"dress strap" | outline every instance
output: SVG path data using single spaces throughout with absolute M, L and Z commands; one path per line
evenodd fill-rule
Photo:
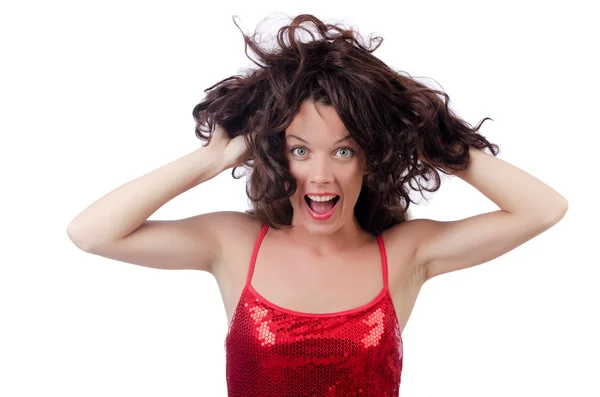
M 260 246 L 265 235 L 268 230 L 268 225 L 264 224 L 261 229 L 260 233 L 256 240 L 248 272 L 246 283 L 246 287 L 250 285 L 251 280 L 255 265 L 256 260 Z
M 380 250 L 382 266 L 383 281 L 384 285 L 384 289 L 387 290 L 388 288 L 388 269 L 387 256 L 384 243 L 381 235 L 380 233 L 377 237 L 378 243 Z

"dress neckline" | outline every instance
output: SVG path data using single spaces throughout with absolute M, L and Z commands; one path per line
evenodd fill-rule
M 302 312 L 282 307 L 268 300 L 253 288 L 251 284 L 247 284 L 244 289 L 252 294 L 260 301 L 264 304 L 284 313 L 304 317 L 333 317 L 358 313 L 359 312 L 366 311 L 374 306 L 387 295 L 391 298 L 391 297 L 388 293 L 388 289 L 384 286 L 377 296 L 369 302 L 358 307 L 335 312 L 321 313 L 316 313 Z

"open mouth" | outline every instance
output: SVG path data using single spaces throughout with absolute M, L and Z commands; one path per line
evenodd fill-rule
M 336 195 L 329 200 L 325 201 L 314 201 L 309 198 L 308 195 L 305 195 L 304 198 L 308 206 L 313 213 L 317 215 L 325 215 L 329 213 L 335 206 L 339 200 L 341 196 Z

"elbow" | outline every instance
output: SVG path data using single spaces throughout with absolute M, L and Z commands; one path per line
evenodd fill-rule
M 546 223 L 551 226 L 557 223 L 564 218 L 568 210 L 568 201 L 562 196 L 560 196 L 556 204 L 554 204 L 549 208 L 547 209 L 546 214 L 544 218 Z
M 74 243 L 76 247 L 82 250 L 87 252 L 89 250 L 89 246 L 84 240 L 81 236 L 81 234 L 77 232 L 75 227 L 71 223 L 67 228 L 67 235 L 71 241 L 72 242 Z

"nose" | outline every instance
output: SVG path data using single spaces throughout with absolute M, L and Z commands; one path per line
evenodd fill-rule
M 331 164 L 328 164 L 327 159 L 315 156 L 312 166 L 311 179 L 310 177 L 311 184 L 318 185 L 323 185 L 331 183 L 333 180 L 333 173 L 331 168 Z

